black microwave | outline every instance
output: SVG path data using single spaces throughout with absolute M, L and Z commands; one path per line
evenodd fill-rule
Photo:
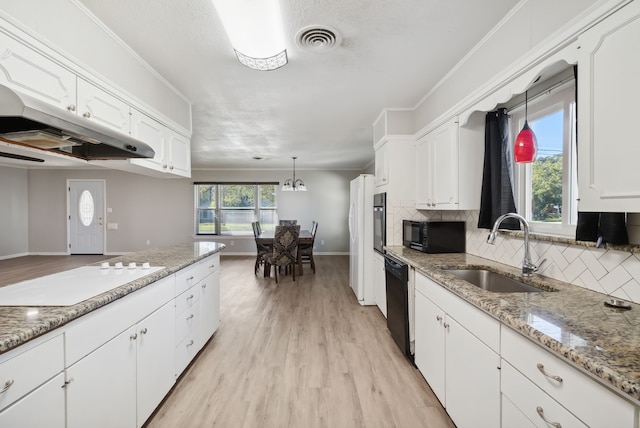
M 403 220 L 403 246 L 426 253 L 463 253 L 466 251 L 465 240 L 465 222 L 461 221 L 421 221 Z

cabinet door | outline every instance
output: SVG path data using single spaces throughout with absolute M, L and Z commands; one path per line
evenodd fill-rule
M 431 159 L 430 148 L 432 146 L 430 143 L 431 135 L 426 135 L 419 140 L 416 145 L 416 175 L 417 179 L 416 186 L 416 209 L 430 209 L 432 206 L 431 195 L 432 191 L 431 186 L 432 182 L 429 174 L 430 170 L 429 163 Z
M 500 426 L 500 359 L 496 353 L 470 333 L 452 318 L 447 316 L 444 326 L 446 333 L 446 409 L 458 428 L 479 428 L 484 427 L 491 428 Z
M 49 104 L 73 111 L 76 109 L 76 75 L 67 69 L 41 55 L 32 49 L 4 33 L 0 32 L 0 75 L 0 84 L 13 88 Z
M 431 158 L 429 175 L 432 183 L 431 198 L 434 209 L 455 209 L 458 202 L 458 183 L 459 177 L 458 159 L 459 155 L 458 150 L 458 123 L 456 118 L 435 130 L 430 150 Z
M 510 427 L 527 428 L 536 428 L 536 426 L 527 418 L 520 411 L 506 396 L 502 395 L 502 399 L 501 403 L 502 407 L 501 418 L 501 426 L 506 428 Z
M 191 175 L 190 140 L 167 128 L 167 141 L 168 161 L 168 172 L 179 176 L 190 177 Z
M 580 211 L 604 211 L 637 212 L 640 199 L 640 187 L 638 183 L 638 167 L 637 162 L 640 157 L 640 146 L 637 142 L 637 101 L 640 97 L 640 56 L 635 53 L 640 39 L 640 2 L 631 2 L 613 15 L 580 36 L 579 79 L 578 133 L 579 137 L 578 165 L 580 197 L 579 206 Z
M 155 152 L 154 158 L 150 159 L 131 159 L 129 162 L 159 171 L 164 171 L 167 167 L 164 160 L 167 155 L 165 152 L 166 136 L 165 127 L 157 121 L 144 114 L 135 109 L 132 109 L 131 120 L 131 136 L 135 138 L 139 139 L 149 145 Z
M 64 375 L 61 373 L 0 413 L 0 427 L 25 428 L 36 428 L 40 427 L 53 428 L 65 428 L 65 416 L 64 385 Z
M 100 124 L 103 126 L 116 130 L 126 134 L 130 134 L 130 106 L 124 102 L 81 78 L 77 78 L 77 100 L 78 108 L 77 113 L 87 119 Z
M 68 384 L 66 388 L 67 397 L 67 428 L 83 428 L 96 426 L 97 421 L 102 428 L 112 428 L 133 427 L 136 423 L 136 346 L 137 330 L 132 327 L 120 334 L 67 369 L 67 380 Z
M 200 347 L 202 347 L 213 335 L 218 328 L 220 323 L 219 272 L 217 271 L 202 280 L 200 284 L 201 289 L 200 306 L 201 304 L 200 315 L 201 320 L 200 337 Z
M 136 325 L 137 335 L 137 426 L 142 426 L 173 385 L 175 381 L 175 355 L 174 351 L 175 339 L 175 323 L 174 302 L 169 302 Z
M 388 144 L 384 144 L 375 151 L 375 182 L 376 186 L 380 186 L 388 184 L 389 176 L 389 169 Z
M 416 292 L 415 297 L 415 363 L 425 379 L 429 384 L 431 388 L 442 404 L 446 407 L 445 398 L 445 330 L 443 327 L 445 316 L 444 312 L 420 292 Z
M 386 319 L 387 315 L 386 294 L 386 276 L 385 272 L 384 259 L 382 255 L 375 253 L 374 256 L 374 289 L 375 301 L 377 306 Z

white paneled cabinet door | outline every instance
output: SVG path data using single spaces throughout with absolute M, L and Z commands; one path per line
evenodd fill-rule
M 420 292 L 416 292 L 415 297 L 415 363 L 425 379 L 441 403 L 445 406 L 445 330 L 443 326 L 445 319 L 445 314 L 443 311 Z
M 174 131 L 167 129 L 167 146 L 166 150 L 168 154 L 166 162 L 169 173 L 181 176 L 187 177 L 191 176 L 190 140 Z
M 432 204 L 431 198 L 432 190 L 432 182 L 429 174 L 431 157 L 430 148 L 432 148 L 431 140 L 431 135 L 429 134 L 420 139 L 416 144 L 416 176 L 417 180 L 416 185 L 416 209 L 432 209 Z
M 375 186 L 382 186 L 388 184 L 389 180 L 389 157 L 388 152 L 389 148 L 389 144 L 385 143 L 376 149 L 375 154 Z
M 640 200 L 640 186 L 638 182 L 638 160 L 640 156 L 640 146 L 637 142 L 637 104 L 640 97 L 640 57 L 637 53 L 640 36 L 640 2 L 631 2 L 623 8 L 580 36 L 580 47 L 578 89 L 579 106 L 578 111 L 578 152 L 579 210 L 586 211 L 638 212 Z
M 0 412 L 0 427 L 27 428 L 35 427 L 58 428 L 65 428 L 65 416 L 64 387 L 64 375 L 61 373 L 9 407 Z
M 112 428 L 133 427 L 136 423 L 136 347 L 137 331 L 133 327 L 128 329 L 108 342 L 67 369 L 67 428 L 83 428 L 97 426 L 104 428 Z
M 376 304 L 386 319 L 387 315 L 386 294 L 386 275 L 383 255 L 374 252 L 374 292 Z
M 164 171 L 163 162 L 166 155 L 165 152 L 166 128 L 162 124 L 136 109 L 132 109 L 131 120 L 131 136 L 140 140 L 149 145 L 155 152 L 154 158 L 150 159 L 131 159 L 130 162 L 136 164 L 159 171 Z
M 45 102 L 70 111 L 76 111 L 76 75 L 69 70 L 41 55 L 29 47 L 23 44 L 7 34 L 0 32 L 0 77 L 0 84 L 10 87 Z
M 136 328 L 137 336 L 137 426 L 141 427 L 171 388 L 175 381 L 175 355 L 173 351 L 175 338 L 175 307 L 172 300 L 137 324 Z
M 201 307 L 200 314 L 201 318 L 200 339 L 200 347 L 202 347 L 213 335 L 218 329 L 220 321 L 219 300 L 219 272 L 215 272 L 201 281 L 200 285 L 201 289 L 201 294 L 200 301 Z
M 121 100 L 81 78 L 77 78 L 77 102 L 78 106 L 77 113 L 86 119 L 97 123 L 101 125 L 121 132 L 125 134 L 129 135 L 130 131 L 130 106 Z
M 444 326 L 446 333 L 446 409 L 458 428 L 491 428 L 500 426 L 500 357 L 492 350 L 453 319 L 447 315 Z

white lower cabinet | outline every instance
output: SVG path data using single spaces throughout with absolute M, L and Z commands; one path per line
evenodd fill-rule
M 200 339 L 200 348 L 205 345 L 207 341 L 211 338 L 218 328 L 220 323 L 220 286 L 219 271 L 217 270 L 201 281 L 200 285 L 201 291 L 200 304 L 201 308 L 200 313 L 201 324 Z
M 65 428 L 64 393 L 64 374 L 60 373 L 55 377 L 39 387 L 35 390 L 6 409 L 0 412 L 0 427 L 15 428 Z
M 497 349 L 499 341 L 499 322 L 480 311 L 418 272 L 416 276 L 415 313 L 416 319 L 415 342 L 415 363 L 458 428 L 479 427 L 495 428 L 500 425 L 500 359 Z
M 637 408 L 630 402 L 611 391 L 544 349 L 507 327 L 503 327 L 501 334 L 502 376 L 502 390 L 504 395 L 529 419 L 537 426 L 547 426 L 543 418 L 552 423 L 557 422 L 563 427 L 636 427 L 638 421 Z
M 387 314 L 386 295 L 386 278 L 384 256 L 374 252 L 374 273 L 373 277 L 375 302 L 379 309 L 386 318 Z

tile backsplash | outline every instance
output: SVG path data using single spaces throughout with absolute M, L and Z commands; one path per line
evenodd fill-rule
M 539 274 L 618 298 L 640 303 L 640 253 L 634 253 L 553 242 L 531 239 L 531 259 L 536 264 L 543 259 L 547 259 L 541 266 Z M 427 220 L 454 220 L 466 222 L 466 249 L 468 253 L 516 267 L 521 267 L 524 252 L 523 239 L 500 234 L 494 246 L 486 243 L 489 230 L 477 228 L 478 211 L 417 211 L 413 206 L 398 204 L 387 206 L 387 245 L 402 245 L 402 219 Z

